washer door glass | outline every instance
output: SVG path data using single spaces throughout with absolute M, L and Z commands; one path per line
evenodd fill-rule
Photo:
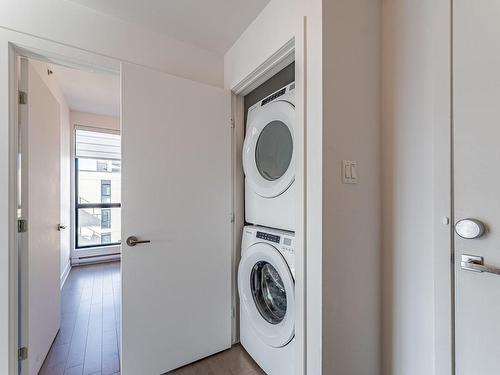
M 273 266 L 269 262 L 261 261 L 254 265 L 250 276 L 253 299 L 259 312 L 268 323 L 275 325 L 280 323 L 285 317 L 287 309 L 287 302 L 286 291 L 282 280 L 279 274 Z
M 259 172 L 263 178 L 269 181 L 274 181 L 282 177 L 288 169 L 292 158 L 293 150 L 293 141 L 291 133 L 287 125 L 281 121 L 275 120 L 266 125 L 262 130 L 256 145 L 255 155 L 256 165 Z

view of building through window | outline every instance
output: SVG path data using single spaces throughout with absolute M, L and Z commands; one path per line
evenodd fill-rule
M 75 160 L 75 190 L 76 196 L 75 219 L 77 231 L 76 236 L 76 248 L 85 248 L 120 243 L 121 235 L 121 162 L 111 148 L 118 142 L 119 147 L 119 135 L 77 130 L 76 144 L 77 156 Z M 114 157 L 112 158 L 100 158 L 90 157 L 99 155 Z M 82 156 L 78 157 L 78 150 Z

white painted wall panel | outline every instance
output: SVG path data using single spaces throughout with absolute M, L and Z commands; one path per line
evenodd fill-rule
M 383 0 L 383 69 L 382 73 L 383 91 L 382 113 L 383 213 L 383 371 L 384 375 L 397 375 L 446 374 L 446 371 L 435 372 L 435 282 L 434 257 L 435 233 L 434 210 L 439 207 L 445 212 L 449 206 L 449 181 L 448 146 L 446 140 L 449 134 L 447 91 L 446 86 L 449 82 L 449 60 L 447 56 L 449 49 L 449 7 L 445 2 L 429 0 L 418 1 L 396 0 Z M 440 232 L 441 247 L 437 248 L 444 256 L 449 250 L 449 236 Z M 441 293 L 440 305 L 449 302 L 449 294 Z M 436 165 L 435 148 L 440 145 L 445 147 L 438 150 L 440 161 Z M 439 190 L 436 189 L 436 173 L 440 174 Z M 440 351 L 444 356 L 448 355 L 444 346 Z M 449 272 L 441 274 L 440 278 L 449 277 Z M 440 195 L 441 202 L 435 203 L 435 197 Z M 440 262 L 445 264 L 450 261 L 442 258 Z M 438 131 L 437 123 L 445 127 Z M 448 331 L 449 327 L 442 326 L 441 330 Z M 435 135 L 440 139 L 440 143 L 436 143 Z
M 46 0 L 42 1 L 34 0 L 0 0 L 0 27 L 25 33 L 108 56 L 146 66 L 175 75 L 219 86 L 223 86 L 223 57 L 195 46 L 175 40 L 157 32 L 150 31 L 135 25 L 95 11 L 68 1 L 60 0 Z
M 71 122 L 72 126 L 76 125 L 93 127 L 105 129 L 115 130 L 120 131 L 120 118 L 113 116 L 99 115 L 90 113 L 75 111 L 71 111 L 70 115 L 71 117 Z
M 226 88 L 232 88 L 239 83 L 294 37 L 296 31 L 297 23 L 296 0 L 271 0 L 270 2 L 259 15 L 250 25 L 224 56 L 224 82 Z
M 323 28 L 322 32 L 323 48 L 323 125 L 322 143 L 323 257 L 322 261 L 323 287 L 323 374 L 366 374 L 375 375 L 380 374 L 380 311 L 381 295 L 380 272 L 380 114 L 380 20 L 381 2 L 372 0 L 324 0 L 322 10 Z M 358 184 L 342 184 L 341 160 L 355 160 L 357 164 Z

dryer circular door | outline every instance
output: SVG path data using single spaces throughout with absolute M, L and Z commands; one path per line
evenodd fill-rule
M 293 182 L 295 177 L 294 160 L 294 134 L 295 110 L 293 105 L 286 101 L 275 101 L 265 106 L 248 124 L 243 149 L 243 167 L 247 181 L 254 192 L 263 197 L 270 198 L 278 196 L 287 190 Z
M 252 326 L 260 338 L 269 346 L 277 348 L 287 345 L 294 336 L 295 318 L 294 281 L 287 263 L 277 249 L 266 243 L 258 243 L 249 247 L 244 253 L 239 264 L 238 277 L 238 288 L 240 296 L 240 302 L 245 311 Z

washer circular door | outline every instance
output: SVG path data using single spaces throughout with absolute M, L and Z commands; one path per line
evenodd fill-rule
M 248 125 L 243 150 L 243 165 L 246 178 L 252 189 L 255 193 L 263 197 L 270 198 L 278 196 L 288 189 L 295 179 L 294 166 L 294 125 L 295 119 L 294 106 L 286 101 L 275 101 L 265 106 Z
M 248 248 L 244 253 L 239 264 L 238 277 L 238 288 L 240 296 L 240 301 L 248 316 L 251 323 L 257 334 L 267 345 L 278 348 L 287 345 L 294 336 L 295 312 L 294 295 L 294 281 L 287 263 L 277 249 L 266 243 L 257 243 Z

